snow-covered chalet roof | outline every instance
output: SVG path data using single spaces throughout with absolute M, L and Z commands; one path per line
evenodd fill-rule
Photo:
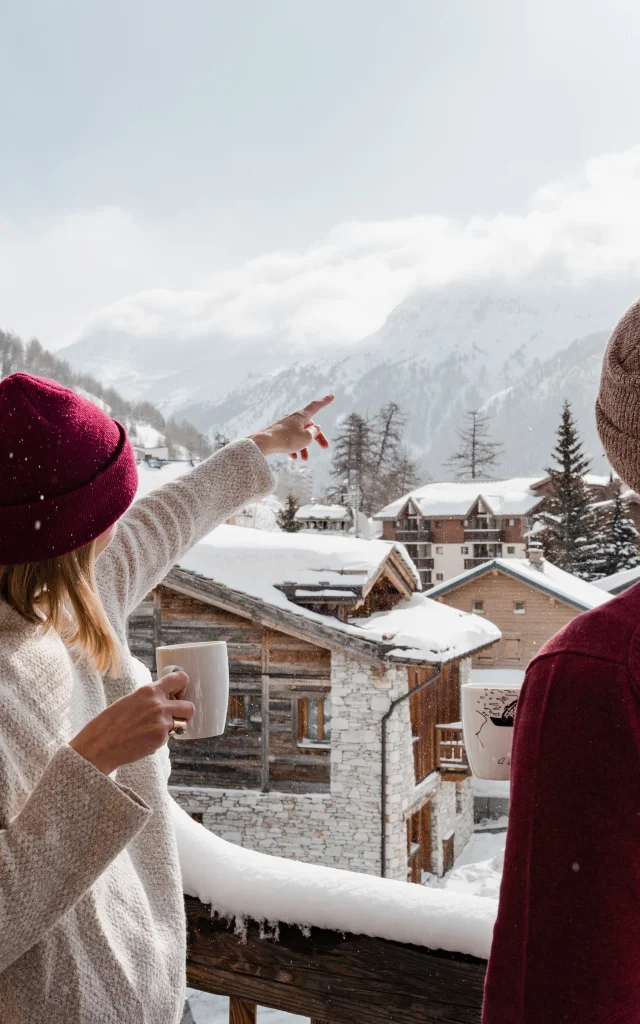
M 433 599 L 497 568 L 507 574 L 563 600 L 581 610 L 589 610 L 610 600 L 611 596 L 592 584 L 566 572 L 544 559 L 539 569 L 525 559 L 513 558 L 496 558 L 464 572 L 445 582 L 438 584 L 428 592 Z
M 188 589 L 185 571 L 204 581 L 211 581 L 211 600 L 215 602 L 214 587 L 226 588 L 225 600 L 236 604 L 240 611 L 274 612 L 285 630 L 287 622 L 304 631 L 305 625 L 330 646 L 350 646 L 350 641 L 357 642 L 368 657 L 404 662 L 440 664 L 469 654 L 500 639 L 500 630 L 483 618 L 438 604 L 419 592 L 390 610 L 347 622 L 319 613 L 290 600 L 282 588 L 302 590 L 302 598 L 319 586 L 326 593 L 343 592 L 351 587 L 360 591 L 373 581 L 393 553 L 417 591 L 420 584 L 415 568 L 401 545 L 383 541 L 368 541 L 348 536 L 312 532 L 288 533 L 271 533 L 222 525 L 182 557 L 176 572 L 167 577 L 167 585 Z M 206 600 L 207 585 L 198 583 L 198 590 Z
M 640 566 L 624 570 L 593 582 L 593 586 L 609 594 L 614 594 L 633 585 L 635 583 L 640 581 Z
M 157 468 L 152 468 L 145 462 L 138 464 L 138 487 L 135 500 L 146 496 L 154 490 L 174 481 L 192 470 L 193 466 L 189 460 L 183 461 L 170 461 Z
M 295 518 L 299 520 L 329 520 L 344 521 L 350 519 L 351 515 L 349 509 L 344 506 L 335 504 L 326 504 L 312 503 L 300 507 L 295 514 Z
M 541 478 L 516 478 L 500 481 L 443 482 L 427 484 L 398 499 L 378 512 L 374 518 L 379 519 L 395 519 L 402 511 L 410 498 L 419 509 L 422 516 L 428 518 L 452 516 L 463 517 L 469 513 L 478 499 L 482 498 L 489 509 L 495 516 L 516 515 L 526 515 L 536 507 L 543 498 L 531 489 Z

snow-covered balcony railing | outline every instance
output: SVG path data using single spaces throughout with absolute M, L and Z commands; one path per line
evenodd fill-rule
M 193 867 L 202 879 L 196 899 L 188 899 L 188 985 L 230 998 L 229 1024 L 256 1024 L 258 1005 L 295 1013 L 321 1024 L 479 1024 L 483 982 L 496 911 L 496 901 L 287 860 L 242 849 L 209 835 L 193 842 Z
M 461 722 L 441 724 L 435 725 L 436 739 L 436 754 L 438 761 L 438 767 L 443 771 L 455 771 L 468 772 L 469 769 Z

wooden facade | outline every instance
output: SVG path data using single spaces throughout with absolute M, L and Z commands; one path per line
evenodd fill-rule
M 435 597 L 439 602 L 464 611 L 483 615 L 501 630 L 502 638 L 498 643 L 477 653 L 472 661 L 475 668 L 524 668 L 552 636 L 580 614 L 582 610 L 565 601 L 497 568 L 493 568 L 461 583 L 445 593 Z
M 227 726 L 222 737 L 196 741 L 171 740 L 172 785 L 268 790 L 272 787 L 282 792 L 329 792 L 331 753 L 331 651 L 325 647 L 215 604 L 175 590 L 162 584 L 135 611 L 129 619 L 129 642 L 133 654 L 154 671 L 156 646 L 219 640 L 227 642 L 230 668 L 230 695 Z M 460 717 L 460 687 L 459 664 L 455 662 L 440 668 L 434 665 L 408 668 L 410 689 L 438 675 L 436 682 L 409 699 L 416 783 L 438 769 L 468 773 L 464 753 L 458 762 L 448 756 L 458 740 L 438 732 L 443 723 L 456 723 Z M 391 570 L 379 575 L 353 612 L 354 616 L 386 610 L 401 598 L 401 580 Z
M 307 739 L 300 727 L 301 709 L 306 707 L 308 716 L 309 702 L 330 699 L 330 652 L 316 645 L 260 625 L 248 619 L 161 586 L 130 616 L 129 641 L 133 653 L 153 671 L 155 646 L 222 639 L 228 646 L 230 670 L 230 701 L 227 727 L 223 736 L 199 741 L 171 741 L 172 784 L 269 790 L 272 784 L 282 791 L 329 791 L 330 738 L 315 742 Z

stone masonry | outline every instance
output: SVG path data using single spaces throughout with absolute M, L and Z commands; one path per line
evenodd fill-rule
M 205 826 L 224 839 L 252 849 L 289 858 L 366 873 L 380 874 L 381 818 L 381 745 L 382 719 L 391 702 L 408 691 L 407 669 L 401 666 L 366 663 L 344 653 L 332 653 L 331 672 L 332 734 L 330 793 L 324 794 L 305 794 L 172 786 L 172 794 L 188 813 L 201 812 Z M 387 724 L 387 832 L 386 857 L 388 878 L 407 880 L 407 817 L 429 799 L 432 807 L 432 856 L 434 872 L 441 874 L 443 862 L 442 840 L 455 829 L 456 855 L 462 849 L 473 829 L 473 797 L 470 781 L 446 782 L 435 772 L 416 787 L 408 701 L 398 706 Z

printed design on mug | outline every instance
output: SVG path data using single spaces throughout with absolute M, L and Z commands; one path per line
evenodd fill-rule
M 489 721 L 495 726 L 513 728 L 518 701 L 518 698 L 513 698 L 512 693 L 501 692 L 495 689 L 485 688 L 478 695 L 476 701 L 476 712 L 482 720 L 480 726 L 475 734 L 480 744 L 484 748 L 481 733 Z

